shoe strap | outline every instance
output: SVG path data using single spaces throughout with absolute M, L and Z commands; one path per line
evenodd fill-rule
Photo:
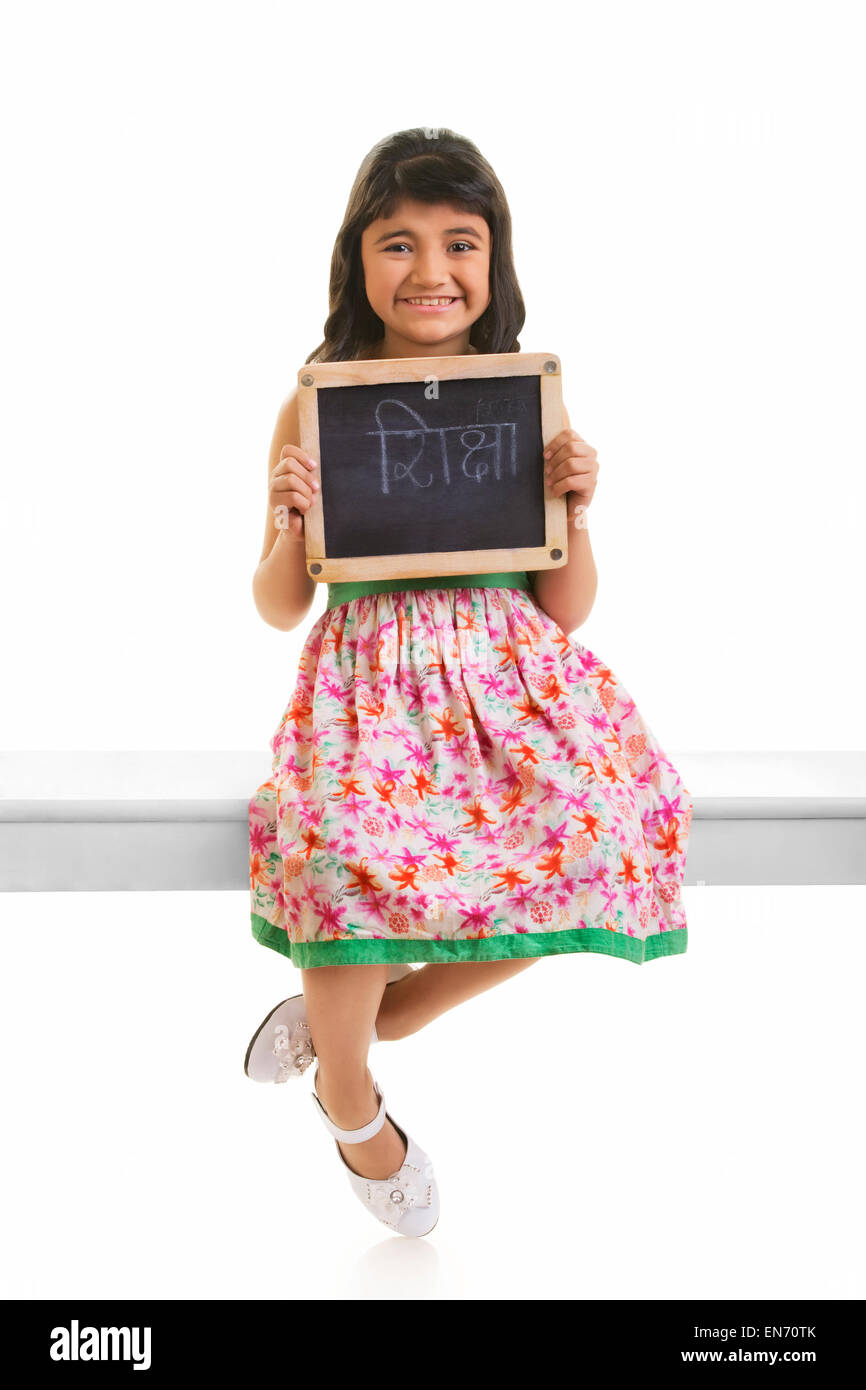
M 373 1137 L 383 1128 L 386 1118 L 386 1105 L 384 1096 L 374 1082 L 375 1089 L 380 1098 L 379 1108 L 376 1115 L 368 1124 L 356 1129 L 341 1129 L 330 1118 L 314 1089 L 311 1093 L 312 1098 L 317 1107 L 322 1122 L 336 1140 L 345 1143 L 361 1143 Z

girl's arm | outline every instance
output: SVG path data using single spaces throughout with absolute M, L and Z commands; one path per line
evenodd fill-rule
M 252 583 L 254 602 L 260 615 L 266 623 L 280 630 L 291 630 L 300 624 L 310 609 L 317 586 L 306 570 L 305 538 L 302 529 L 298 536 L 290 529 L 277 528 L 270 500 L 270 482 L 273 471 L 280 462 L 283 445 L 290 444 L 300 448 L 300 435 L 296 389 L 281 406 L 269 452 L 268 467 L 268 503 L 262 552 Z
M 536 602 L 566 634 L 581 626 L 587 619 L 594 605 L 597 589 L 598 577 L 587 526 L 575 528 L 573 518 L 574 506 L 582 500 L 580 494 L 570 494 L 568 498 L 568 559 L 565 566 L 530 573 L 529 577 Z M 567 412 L 563 409 L 567 429 L 571 428 Z M 589 513 L 584 512 L 584 521 Z

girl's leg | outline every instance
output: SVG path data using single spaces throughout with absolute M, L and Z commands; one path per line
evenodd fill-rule
M 478 962 L 451 962 L 443 964 L 428 964 L 390 985 L 383 992 L 383 998 L 375 1022 L 377 1035 L 382 1041 L 395 1040 L 416 1032 L 440 1015 L 460 1003 L 519 973 L 533 963 L 536 957 Z
M 311 967 L 301 971 L 308 1023 L 317 1057 L 316 1089 L 330 1119 L 342 1129 L 355 1129 L 372 1121 L 378 1108 L 367 1058 L 372 1028 L 385 988 L 388 970 L 385 963 Z M 377 1135 L 362 1144 L 338 1144 L 347 1163 L 358 1175 L 371 1178 L 386 1178 L 402 1166 L 407 1148 L 388 1119 Z

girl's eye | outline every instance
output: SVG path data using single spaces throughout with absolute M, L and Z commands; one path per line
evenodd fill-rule
M 397 250 L 408 245 L 405 243 L 397 243 L 386 246 L 384 250 L 388 251 Z M 464 241 L 459 241 L 451 243 L 451 247 L 456 246 L 465 246 L 470 250 L 477 249 L 471 244 Z

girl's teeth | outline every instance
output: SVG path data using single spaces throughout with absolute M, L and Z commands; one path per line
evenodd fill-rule
M 427 298 L 410 298 L 407 302 L 415 304 L 431 305 L 446 304 L 453 302 L 453 296 L 433 299 Z

